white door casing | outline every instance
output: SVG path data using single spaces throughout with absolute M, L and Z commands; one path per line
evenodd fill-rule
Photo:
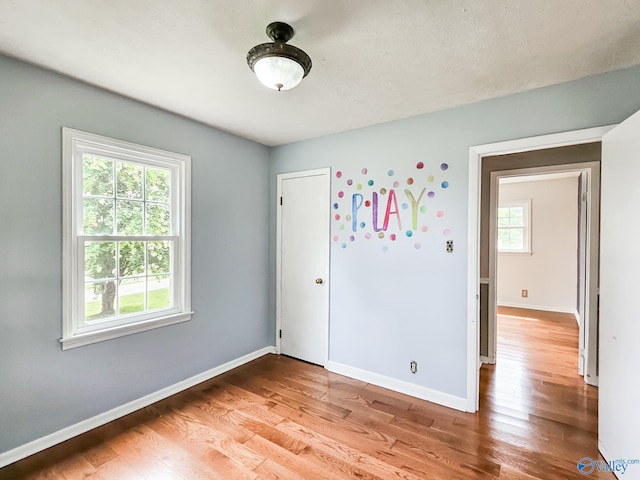
M 330 192 L 330 168 L 278 175 L 277 244 L 277 298 L 276 345 L 277 352 L 324 366 L 328 360 L 329 284 Z
M 637 245 L 640 234 L 639 214 L 640 208 L 640 189 L 637 184 L 640 177 L 640 111 L 605 135 L 602 141 L 602 171 L 600 275 L 600 320 L 599 398 L 598 441 L 600 450 L 607 461 L 622 459 L 640 459 L 640 385 L 638 369 L 640 365 L 640 327 L 637 290 L 640 272 L 640 250 Z M 640 479 L 640 464 L 629 465 L 624 475 L 617 474 L 619 478 Z
M 479 236 L 481 163 L 483 157 L 488 156 L 514 153 L 601 141 L 603 135 L 614 127 L 612 125 L 587 129 L 513 140 L 484 145 L 472 146 L 469 150 L 469 172 L 468 257 L 468 278 L 467 289 L 468 293 L 467 348 L 467 411 L 474 412 L 478 410 L 479 402 L 479 369 L 481 365 L 479 355 L 479 308 L 480 288 L 479 267 L 480 253 Z
M 579 375 L 584 376 L 585 372 L 585 358 L 584 353 L 586 349 L 584 325 L 585 312 L 587 307 L 586 302 L 585 288 L 584 288 L 586 277 L 585 273 L 587 265 L 585 253 L 587 250 L 587 244 L 586 240 L 587 234 L 587 214 L 588 188 L 588 172 L 583 172 L 580 176 L 578 186 L 579 204 L 578 219 L 578 300 L 577 306 L 579 333 L 579 358 L 578 369 Z

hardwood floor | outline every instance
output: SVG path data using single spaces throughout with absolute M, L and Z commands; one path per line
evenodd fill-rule
M 153 405 L 0 470 L 0 479 L 89 479 L 93 480 L 138 479 L 343 479 L 569 479 L 582 477 L 575 466 L 582 457 L 599 458 L 596 447 L 597 390 L 585 385 L 577 373 L 577 326 L 573 316 L 504 308 L 499 319 L 498 365 L 481 368 L 481 408 L 478 414 L 466 414 L 331 373 L 322 368 L 281 356 L 269 355 Z M 615 478 L 596 471 L 588 478 Z

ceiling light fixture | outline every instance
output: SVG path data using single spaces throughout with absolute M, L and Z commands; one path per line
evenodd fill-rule
M 263 43 L 252 48 L 247 55 L 247 63 L 263 85 L 274 90 L 288 90 L 296 87 L 311 70 L 312 64 L 310 57 L 302 50 L 286 43 L 294 36 L 294 29 L 289 25 L 282 22 L 273 22 L 266 27 L 266 34 L 274 41 L 270 43 Z

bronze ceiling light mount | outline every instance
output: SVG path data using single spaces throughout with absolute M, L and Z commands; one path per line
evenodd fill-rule
M 247 61 L 248 65 L 258 78 L 262 84 L 272 89 L 280 91 L 295 88 L 311 70 L 312 62 L 309 56 L 301 49 L 287 43 L 294 35 L 294 29 L 289 25 L 282 22 L 271 22 L 266 29 L 266 34 L 274 42 L 261 44 L 252 48 L 247 55 Z

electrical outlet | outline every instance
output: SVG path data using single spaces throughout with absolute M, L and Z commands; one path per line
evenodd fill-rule
M 522 289 L 521 294 L 522 298 L 528 298 L 528 290 L 526 289 Z
M 411 361 L 410 364 L 410 369 L 413 374 L 417 373 L 417 362 L 415 361 Z
M 452 253 L 453 251 L 453 240 L 447 240 L 446 243 L 446 249 L 447 253 Z

